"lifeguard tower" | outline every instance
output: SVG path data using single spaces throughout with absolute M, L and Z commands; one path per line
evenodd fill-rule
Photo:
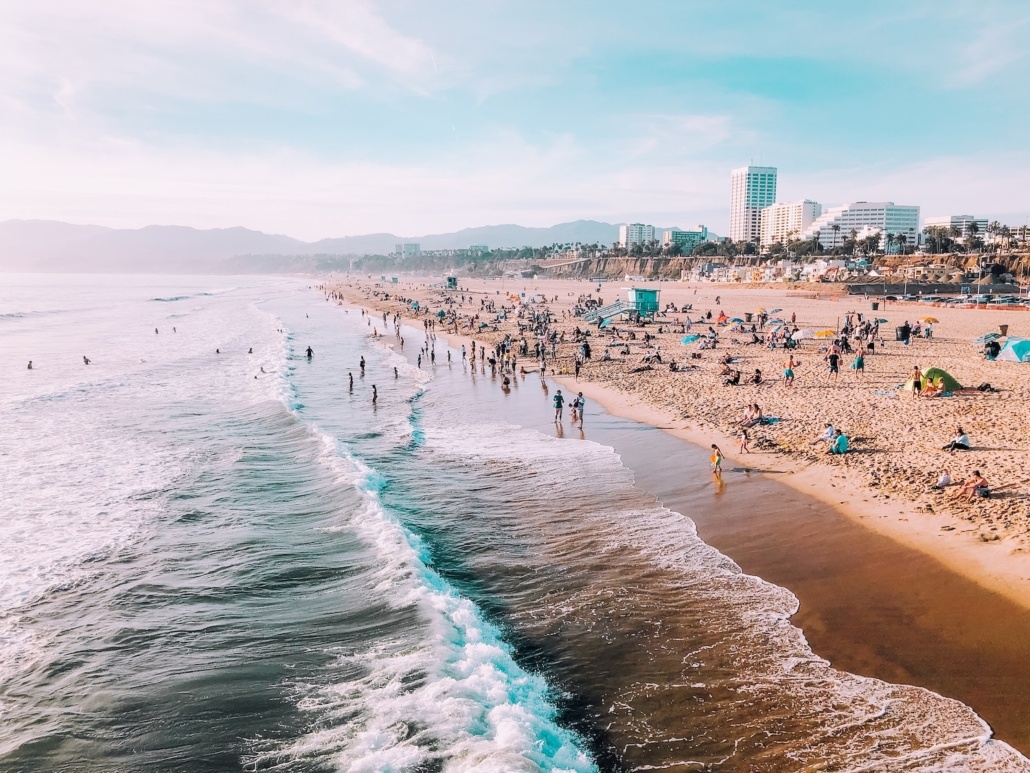
M 449 290 L 458 290 L 458 281 L 457 277 L 450 276 L 446 278 L 446 288 Z
M 642 319 L 652 319 L 659 309 L 659 290 L 644 288 L 627 288 L 627 301 L 618 300 L 612 304 L 587 311 L 581 318 L 588 323 L 599 323 L 600 327 L 605 327 L 610 319 L 626 315 L 630 321 L 636 322 Z

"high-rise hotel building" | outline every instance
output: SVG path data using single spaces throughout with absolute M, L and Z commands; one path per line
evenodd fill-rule
M 730 207 L 729 238 L 734 241 L 753 241 L 761 237 L 761 211 L 776 202 L 777 184 L 777 169 L 773 167 L 749 166 L 731 170 L 731 198 Z

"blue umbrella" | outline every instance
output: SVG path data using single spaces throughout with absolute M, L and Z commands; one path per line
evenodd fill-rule
M 734 323 L 742 323 L 745 321 L 742 319 L 737 317 L 729 318 L 729 322 Z
M 681 345 L 686 345 L 691 343 L 697 340 L 701 337 L 699 334 L 691 334 L 684 337 L 681 341 Z

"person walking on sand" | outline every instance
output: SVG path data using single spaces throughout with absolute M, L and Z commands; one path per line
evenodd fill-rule
M 829 365 L 829 375 L 832 379 L 833 383 L 836 384 L 839 374 L 839 370 L 840 354 L 831 349 L 825 358 Z
M 721 479 L 722 475 L 723 454 L 717 445 L 713 443 L 711 446 L 712 452 L 710 460 L 714 475 L 717 479 Z
M 784 367 L 784 375 L 783 384 L 788 387 L 793 385 L 795 377 L 795 369 L 800 361 L 795 359 L 792 353 L 789 355 Z
M 864 372 L 864 357 L 861 350 L 859 348 L 851 365 L 852 370 L 854 370 L 857 377 L 861 377 Z
M 553 398 L 553 406 L 555 410 L 554 423 L 560 424 L 562 419 L 563 407 L 565 398 L 564 397 L 561 390 L 559 388 Z

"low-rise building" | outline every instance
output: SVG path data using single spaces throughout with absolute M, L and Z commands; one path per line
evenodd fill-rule
M 662 247 L 668 247 L 674 244 L 679 245 L 681 255 L 690 255 L 693 249 L 698 245 L 708 241 L 708 230 L 706 226 L 699 224 L 695 230 L 668 229 L 663 232 Z
M 932 227 L 942 227 L 948 229 L 948 235 L 963 242 L 970 234 L 971 224 L 975 224 L 977 233 L 984 236 L 987 230 L 988 222 L 987 218 L 980 218 L 970 215 L 942 215 L 925 218 L 923 225 L 924 229 Z

